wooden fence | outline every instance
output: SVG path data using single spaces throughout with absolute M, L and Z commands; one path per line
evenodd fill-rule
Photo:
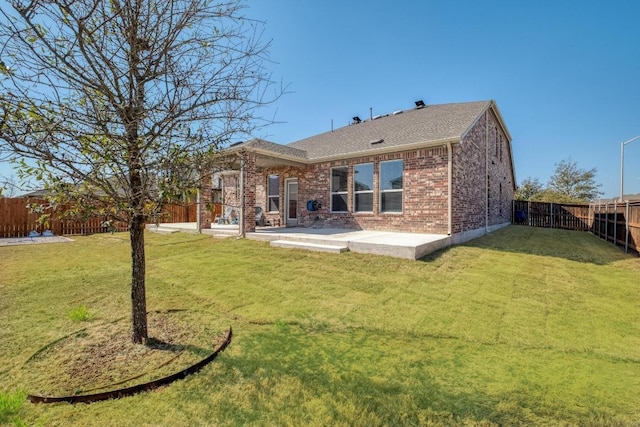
M 622 203 L 595 204 L 590 206 L 592 210 L 593 218 L 593 223 L 592 232 L 597 236 L 621 248 L 626 252 L 640 253 L 640 202 L 626 202 Z
M 558 204 L 540 202 L 520 201 L 513 201 L 513 223 L 538 227 L 558 228 L 585 231 L 591 230 L 591 217 L 589 205 L 580 205 Z
M 570 204 L 560 204 L 524 201 L 513 201 L 512 223 L 521 225 L 587 231 L 618 246 L 627 253 L 632 252 L 638 255 L 640 240 L 640 202 L 632 202 L 582 205 Z
M 41 232 L 45 229 L 51 230 L 56 235 L 84 235 L 112 231 L 109 227 L 105 225 L 106 217 L 91 217 L 84 221 L 76 221 L 57 218 L 54 212 L 48 222 L 48 226 L 38 224 L 39 214 L 30 212 L 28 204 L 46 204 L 46 200 L 35 198 L 0 198 L 0 238 L 13 237 L 24 237 L 34 230 Z M 175 223 L 180 222 L 195 222 L 197 215 L 197 204 L 188 205 L 167 205 L 165 213 L 159 221 Z M 120 223 L 113 224 L 116 231 L 127 231 L 127 224 Z

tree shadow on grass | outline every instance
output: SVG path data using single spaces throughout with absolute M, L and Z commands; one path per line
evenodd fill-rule
M 558 416 L 576 425 L 583 421 L 593 421 L 590 414 L 556 404 L 542 401 L 523 390 L 507 391 L 490 395 L 471 385 L 465 388 L 448 383 L 428 372 L 429 358 L 429 350 L 412 351 L 409 343 L 403 349 L 387 347 L 383 337 L 363 333 L 305 334 L 292 328 L 291 332 L 258 334 L 249 339 L 242 354 L 234 355 L 221 364 L 217 382 L 235 385 L 231 387 L 243 386 L 243 401 L 236 402 L 231 396 L 223 404 L 233 416 L 233 422 L 246 423 L 258 422 L 266 416 L 277 424 L 278 419 L 290 422 L 303 421 L 310 423 L 321 421 L 326 425 L 532 425 L 556 420 Z M 393 337 L 390 345 L 398 344 L 398 337 Z
M 483 248 L 483 249 L 538 256 L 560 258 L 572 261 L 600 265 L 606 265 L 611 263 L 628 259 L 633 256 L 624 253 L 618 248 L 588 232 L 546 228 L 512 225 L 460 245 L 458 246 L 466 247 Z M 452 248 L 446 248 L 421 258 L 421 261 L 429 262 L 438 259 L 448 252 Z

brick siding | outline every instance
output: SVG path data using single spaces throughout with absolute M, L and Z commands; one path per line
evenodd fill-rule
M 257 173 L 245 175 L 245 202 L 262 208 L 266 220 L 273 225 L 285 225 L 285 181 L 294 178 L 298 180 L 298 225 L 305 227 L 329 228 L 327 227 L 443 234 L 448 234 L 448 151 L 446 145 L 397 153 L 314 164 L 307 167 L 288 166 L 265 168 L 256 168 L 255 157 L 245 158 L 246 172 L 255 169 Z M 511 210 L 514 188 L 511 160 L 510 145 L 493 112 L 489 110 L 484 116 L 480 117 L 459 143 L 452 144 L 452 234 L 477 230 L 510 222 Z M 381 213 L 378 180 L 380 162 L 403 159 L 403 211 L 399 213 Z M 354 192 L 353 187 L 354 165 L 373 162 L 374 171 L 373 213 L 354 212 Z M 330 213 L 330 181 L 331 167 L 348 166 L 348 213 Z M 239 207 L 240 201 L 238 175 L 226 174 L 224 178 L 224 204 Z M 267 209 L 268 175 L 279 175 L 279 211 L 270 213 Z M 253 208 L 247 214 L 246 231 L 250 230 L 255 221 Z M 308 200 L 316 200 L 320 205 L 319 210 L 311 212 L 306 209 Z M 489 200 L 487 205 L 487 183 Z
M 506 136 L 499 126 L 496 117 L 489 111 L 485 116 L 479 119 L 463 138 L 461 142 L 453 146 L 452 195 L 452 233 L 458 233 L 510 222 L 511 210 L 511 203 L 514 193 L 513 176 L 511 170 L 511 155 Z M 487 182 L 489 198 L 487 207 Z
M 389 230 L 446 234 L 447 228 L 447 147 L 432 148 L 379 156 L 370 156 L 340 161 L 321 163 L 304 168 L 284 167 L 263 169 L 258 175 L 256 189 L 256 205 L 262 207 L 265 213 L 265 218 L 273 224 L 284 224 L 285 179 L 296 178 L 298 182 L 298 224 L 305 227 L 327 227 L 378 230 Z M 374 190 L 378 189 L 378 177 L 380 161 L 402 159 L 404 163 L 403 206 L 403 213 L 379 213 L 379 191 L 373 191 L 373 213 L 353 213 L 353 168 L 355 164 L 374 163 Z M 330 169 L 337 166 L 348 166 L 348 213 L 330 213 Z M 280 177 L 280 212 L 267 212 L 267 179 L 272 173 Z M 317 211 L 311 212 L 306 209 L 308 200 L 316 200 L 321 205 Z

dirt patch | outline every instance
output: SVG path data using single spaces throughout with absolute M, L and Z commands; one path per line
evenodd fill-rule
M 52 345 L 44 351 L 38 354 L 23 367 L 25 377 L 30 393 L 45 395 L 72 395 L 106 391 L 151 381 L 172 374 L 188 367 L 211 354 L 224 337 L 222 330 L 205 337 L 201 328 L 194 330 L 188 315 L 182 312 L 171 313 L 150 313 L 148 317 L 150 340 L 146 345 L 134 344 L 131 340 L 131 327 L 129 319 L 98 325 L 93 325 Z

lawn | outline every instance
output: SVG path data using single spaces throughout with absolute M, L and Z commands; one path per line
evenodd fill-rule
M 438 252 L 418 262 L 351 253 L 337 255 L 272 248 L 267 243 L 234 239 L 220 240 L 185 234 L 147 235 L 147 294 L 149 311 L 171 313 L 172 320 L 189 326 L 193 334 L 183 338 L 196 358 L 206 354 L 213 336 L 233 326 L 234 338 L 228 349 L 199 373 L 157 390 L 122 399 L 89 404 L 34 404 L 24 401 L 25 392 L 45 392 L 50 383 L 41 378 L 69 375 L 64 362 L 41 348 L 58 340 L 67 340 L 127 319 L 129 312 L 129 247 L 127 234 L 80 236 L 72 243 L 0 247 L 0 423 L 22 425 L 145 426 L 272 425 L 361 426 L 384 425 L 573 425 L 632 426 L 640 423 L 640 261 L 587 233 L 512 226 L 471 242 Z M 178 369 L 178 362 L 164 367 L 169 373 Z

